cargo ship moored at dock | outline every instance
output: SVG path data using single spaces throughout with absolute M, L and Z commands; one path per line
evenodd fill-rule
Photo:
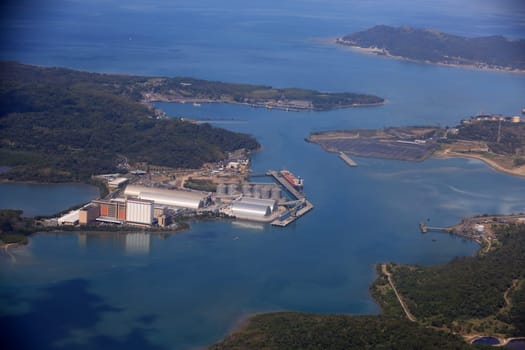
M 281 170 L 280 173 L 294 188 L 300 191 L 304 190 L 303 189 L 304 181 L 301 177 L 296 177 L 294 174 L 289 171 L 285 170 Z

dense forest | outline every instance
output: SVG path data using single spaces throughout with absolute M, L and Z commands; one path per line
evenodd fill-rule
M 525 329 L 525 225 L 511 226 L 498 233 L 498 242 L 495 249 L 481 256 L 457 258 L 445 265 L 424 267 L 420 266 L 395 266 L 393 275 L 399 292 L 404 298 L 413 314 L 423 323 L 438 327 L 444 326 L 454 331 L 469 332 L 474 331 L 479 332 L 490 331 L 511 336 L 524 336 Z M 511 305 L 507 305 L 504 296 L 507 290 Z
M 225 349 L 234 350 L 262 349 L 269 350 L 275 349 L 300 350 L 314 349 L 335 350 L 361 350 L 365 349 L 386 350 L 410 350 L 414 349 L 437 350 L 451 350 L 485 348 L 467 345 L 459 336 L 424 327 L 407 320 L 377 316 L 324 315 L 285 312 L 259 315 L 254 316 L 243 329 L 232 334 L 223 341 L 209 348 L 213 350 L 221 350 Z
M 44 68 L 3 61 L 0 65 L 0 165 L 11 166 L 10 170 L 0 176 L 7 179 L 49 181 L 86 181 L 93 174 L 118 171 L 118 164 L 141 162 L 170 167 L 196 168 L 205 162 L 216 161 L 225 157 L 225 152 L 241 148 L 254 149 L 260 146 L 253 137 L 213 127 L 207 124 L 194 124 L 175 119 L 162 118 L 150 107 L 139 102 L 141 95 L 135 85 L 145 82 L 146 78 L 88 73 L 59 68 Z
M 516 123 L 493 121 L 481 121 L 477 122 L 473 122 L 461 124 L 458 128 L 458 134 L 449 134 L 450 140 L 464 140 L 481 141 L 486 142 L 490 150 L 496 154 L 513 155 L 525 154 L 525 123 Z
M 414 60 L 448 64 L 484 66 L 494 68 L 525 70 L 525 39 L 512 40 L 499 36 L 468 38 L 427 29 L 418 29 L 405 26 L 399 27 L 394 27 L 379 25 L 370 29 L 350 34 L 337 41 L 342 44 L 366 48 L 374 48 L 386 50 L 388 54 Z

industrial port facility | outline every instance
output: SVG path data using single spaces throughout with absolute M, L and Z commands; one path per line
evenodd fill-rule
M 205 215 L 266 223 L 283 227 L 288 225 L 312 209 L 313 205 L 308 201 L 303 193 L 304 180 L 287 170 L 277 171 L 270 170 L 264 175 L 270 177 L 274 182 L 225 181 L 217 184 L 215 193 L 168 186 L 152 182 L 147 185 L 141 184 L 141 178 L 148 175 L 141 172 L 131 179 L 120 177 L 114 178 L 110 176 L 107 180 L 108 187 L 113 189 L 108 198 L 94 200 L 78 210 L 73 211 L 59 218 L 57 223 L 63 225 L 114 224 L 147 227 L 157 226 L 162 227 L 171 227 L 178 217 Z

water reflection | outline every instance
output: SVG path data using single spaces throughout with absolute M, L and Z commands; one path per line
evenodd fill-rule
M 117 248 L 129 255 L 146 255 L 150 253 L 151 245 L 151 235 L 145 232 L 127 233 L 87 233 L 78 233 L 78 244 L 81 249 L 85 249 L 89 247 L 93 247 L 108 246 Z

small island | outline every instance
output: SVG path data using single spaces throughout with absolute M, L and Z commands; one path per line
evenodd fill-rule
M 366 129 L 314 132 L 306 140 L 318 144 L 328 152 L 338 152 L 347 159 L 347 154 L 359 156 L 411 161 L 422 161 L 430 157 L 449 158 L 472 158 L 481 160 L 496 170 L 514 175 L 525 176 L 525 124 L 519 116 L 507 117 L 499 115 L 477 115 L 462 121 L 460 125 L 453 127 L 416 126 L 408 127 L 392 127 L 374 130 Z
M 430 29 L 419 29 L 406 26 L 394 27 L 383 25 L 379 25 L 372 28 L 340 37 L 335 41 L 339 44 L 361 49 L 366 52 L 395 58 L 442 65 L 472 67 L 480 69 L 487 69 L 522 73 L 525 72 L 525 39 L 510 39 L 500 36 L 493 36 L 469 38 L 450 34 Z

